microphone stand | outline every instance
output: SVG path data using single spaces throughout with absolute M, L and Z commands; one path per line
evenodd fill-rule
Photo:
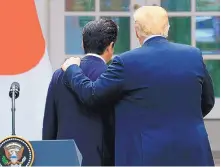
M 11 110 L 12 114 L 12 136 L 13 136 L 17 135 L 15 133 L 15 109 L 16 111 L 15 104 L 15 98 L 16 94 L 15 96 L 15 91 L 13 87 L 12 94 L 12 99 L 11 97 L 12 101 L 12 106 Z

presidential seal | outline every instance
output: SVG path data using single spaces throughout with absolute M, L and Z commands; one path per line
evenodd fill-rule
M 11 136 L 6 138 L 0 142 L 0 166 L 7 166 L 16 167 L 27 166 L 31 166 L 34 160 L 34 152 L 32 147 L 30 143 L 27 141 L 19 137 L 15 136 Z

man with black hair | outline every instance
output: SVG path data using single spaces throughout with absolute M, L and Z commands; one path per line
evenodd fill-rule
M 112 107 L 107 105 L 105 106 L 97 106 L 100 108 L 86 108 L 79 100 L 75 94 L 73 94 L 63 78 L 64 72 L 59 68 L 53 75 L 51 82 L 49 86 L 45 109 L 45 112 L 43 126 L 43 140 L 74 139 L 83 157 L 82 166 L 99 166 L 103 165 L 112 166 L 114 165 L 114 135 L 113 116 Z M 114 45 L 117 39 L 118 29 L 117 25 L 111 20 L 101 19 L 101 20 L 89 22 L 83 29 L 82 35 L 83 39 L 82 46 L 86 55 L 82 60 L 81 67 L 87 77 L 95 81 L 107 68 L 106 63 L 110 61 L 114 51 Z M 102 110 L 108 111 L 103 113 Z

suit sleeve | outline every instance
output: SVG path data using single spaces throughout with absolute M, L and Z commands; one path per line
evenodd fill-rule
M 211 111 L 214 106 L 215 102 L 214 92 L 212 80 L 207 69 L 206 68 L 205 64 L 203 63 L 205 74 L 202 86 L 202 92 L 201 101 L 201 105 L 203 117 L 204 117 Z
M 54 98 L 54 86 L 55 86 L 53 81 L 55 77 L 54 78 L 54 74 L 53 76 L 49 86 L 46 100 L 45 109 L 44 117 L 43 122 L 42 139 L 45 140 L 55 140 L 57 135 L 57 119 L 55 103 Z
M 77 95 L 83 104 L 87 105 L 92 107 L 99 104 L 105 104 L 117 98 L 121 95 L 123 89 L 124 77 L 124 66 L 122 61 L 120 57 L 116 56 L 113 61 L 109 66 L 105 73 L 102 74 L 96 81 L 92 82 L 89 78 L 85 76 L 81 68 L 76 65 L 73 65 L 68 68 L 65 73 L 65 78 L 66 76 L 67 81 L 71 88 Z

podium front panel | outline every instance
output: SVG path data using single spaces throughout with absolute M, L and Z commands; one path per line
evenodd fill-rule
M 32 166 L 80 166 L 81 162 L 81 155 L 74 141 L 75 140 L 60 140 L 48 141 L 44 140 L 42 141 L 31 141 L 32 146 L 33 146 L 35 157 L 35 158 L 34 162 Z

